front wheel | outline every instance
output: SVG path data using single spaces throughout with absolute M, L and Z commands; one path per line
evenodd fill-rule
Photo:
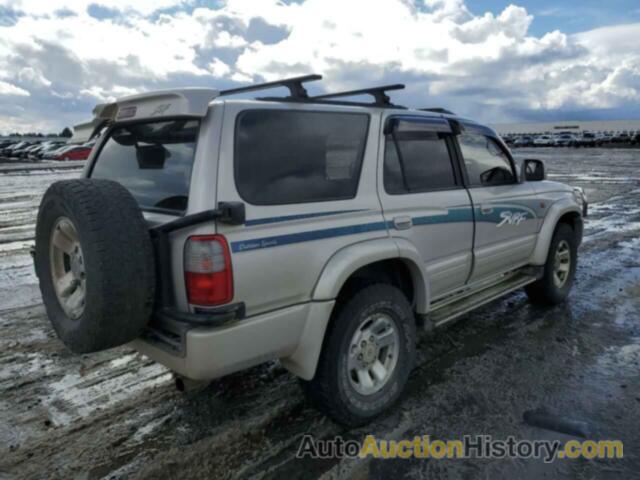
M 315 376 L 312 381 L 301 381 L 304 392 L 316 407 L 339 423 L 349 426 L 363 425 L 390 407 L 401 395 L 414 362 L 415 352 L 415 322 L 412 310 L 405 296 L 399 289 L 387 284 L 374 284 L 359 290 L 336 311 L 326 335 L 323 348 Z
M 573 283 L 577 264 L 577 240 L 573 230 L 568 224 L 559 224 L 552 239 L 542 278 L 527 286 L 525 290 L 530 300 L 536 303 L 551 305 L 558 304 L 565 300 L 569 293 Z

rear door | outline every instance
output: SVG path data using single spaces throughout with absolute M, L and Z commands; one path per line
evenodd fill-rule
M 525 265 L 535 245 L 538 222 L 536 212 L 539 207 L 533 188 L 527 183 L 518 183 L 514 162 L 505 146 L 490 129 L 476 125 L 462 123 L 462 134 L 456 136 L 466 173 L 468 187 L 473 203 L 476 223 L 474 245 L 474 265 L 470 283 L 490 276 Z
M 392 236 L 405 239 L 414 244 L 422 256 L 429 281 L 432 300 L 464 285 L 470 271 L 473 233 L 473 218 L 469 196 L 463 185 L 458 165 L 454 160 L 454 145 L 450 124 L 444 118 L 410 115 L 404 116 L 392 115 L 386 118 L 385 129 L 380 145 L 381 157 L 378 185 L 385 218 Z
M 225 102 L 217 182 L 217 202 L 243 202 L 246 209 L 246 224 L 238 226 L 219 223 L 216 230 L 225 236 L 230 246 L 234 279 L 234 302 L 243 301 L 250 315 L 308 301 L 324 266 L 333 255 L 345 246 L 370 239 L 387 236 L 375 185 L 379 116 L 364 108 L 260 102 L 240 102 Z

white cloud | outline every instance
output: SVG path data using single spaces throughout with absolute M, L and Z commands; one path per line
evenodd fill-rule
M 16 86 L 10 83 L 0 80 L 0 95 L 21 96 L 26 96 L 27 98 L 31 94 L 26 90 L 22 88 Z
M 47 87 L 51 86 L 51 82 L 46 78 L 40 70 L 35 69 L 31 67 L 24 67 L 18 71 L 17 75 L 18 79 L 25 83 L 31 84 L 37 87 Z
M 0 28 L 0 93 L 22 96 L 22 105 L 29 111 L 45 115 L 50 105 L 64 105 L 67 111 L 76 111 L 80 121 L 90 112 L 90 103 L 149 89 L 190 84 L 228 86 L 233 82 L 268 80 L 312 72 L 325 74 L 325 81 L 310 88 L 355 88 L 370 84 L 406 82 L 407 92 L 398 94 L 401 100 L 412 105 L 441 104 L 487 121 L 504 120 L 518 112 L 610 108 L 622 107 L 638 100 L 640 57 L 636 44 L 640 34 L 640 24 L 610 27 L 570 36 L 557 30 L 538 37 L 528 32 L 534 18 L 525 8 L 512 4 L 499 13 L 472 14 L 461 0 L 380 0 L 373 9 L 370 0 L 309 0 L 285 4 L 278 0 L 226 0 L 222 5 L 193 7 L 194 0 L 87 0 L 0 0 L 0 5 L 24 13 Z M 87 8 L 93 3 L 118 13 L 101 18 L 92 18 Z M 74 15 L 60 15 L 62 9 Z
M 115 10 L 123 11 L 136 12 L 145 15 L 152 13 L 158 10 L 177 6 L 183 4 L 188 4 L 193 2 L 190 0 L 137 0 L 133 1 L 129 0 L 50 0 L 1 0 L 0 4 L 9 8 L 23 12 L 31 16 L 45 16 L 57 12 L 65 10 L 76 13 L 81 13 L 86 12 L 87 8 L 92 4 Z
M 114 85 L 111 89 L 106 89 L 96 86 L 80 90 L 79 94 L 82 96 L 94 99 L 101 103 L 114 101 L 118 98 L 135 94 L 140 92 L 137 89 Z
M 213 75 L 215 77 L 222 77 L 226 76 L 231 72 L 231 68 L 225 63 L 218 59 L 214 59 L 209 65 L 209 70 Z

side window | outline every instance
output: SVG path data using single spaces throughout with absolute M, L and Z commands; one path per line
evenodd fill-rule
M 238 191 L 244 200 L 254 205 L 276 205 L 349 199 L 356 195 L 369 124 L 369 116 L 364 114 L 295 111 L 287 110 L 250 110 L 240 114 L 236 123 L 235 142 L 235 180 Z
M 514 183 L 516 179 L 511 163 L 507 155 L 494 139 L 480 134 L 467 133 L 457 136 L 468 174 L 470 184 L 476 186 L 490 186 Z
M 385 146 L 383 187 L 388 194 L 402 194 L 451 188 L 455 188 L 456 183 L 445 135 L 437 132 L 421 132 L 408 134 L 398 133 L 387 135 Z

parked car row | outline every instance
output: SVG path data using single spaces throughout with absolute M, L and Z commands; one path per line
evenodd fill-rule
M 86 160 L 91 152 L 94 142 L 89 142 L 81 145 L 71 144 L 58 140 L 36 141 L 31 141 L 11 139 L 0 140 L 0 157 L 30 160 L 34 161 L 43 160 Z
M 561 132 L 552 134 L 548 133 L 540 134 L 508 134 L 503 136 L 504 141 L 512 147 L 548 147 L 552 146 L 557 147 L 594 147 L 608 144 L 635 145 L 640 145 L 640 131 L 610 132 L 586 132 L 579 134 L 571 132 Z

